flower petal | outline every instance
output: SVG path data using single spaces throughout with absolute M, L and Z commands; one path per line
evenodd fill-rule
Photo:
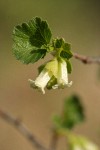
M 43 70 L 36 79 L 34 82 L 33 80 L 29 79 L 30 84 L 32 88 L 38 88 L 41 92 L 42 90 L 43 94 L 45 94 L 45 90 L 44 89 L 46 86 L 52 75 L 52 74 L 45 69 L 43 69 Z
M 65 60 L 61 59 L 60 61 L 59 59 L 58 66 L 58 73 L 57 80 L 57 84 L 52 87 L 54 89 L 58 88 L 62 88 L 62 89 L 66 87 L 70 87 L 72 84 L 72 80 L 69 84 L 68 81 L 68 76 L 67 65 Z
M 66 63 L 64 60 L 62 60 L 58 62 L 58 76 L 57 81 L 59 85 L 63 85 L 68 84 L 68 75 Z
M 54 59 L 47 63 L 45 67 L 50 73 L 51 71 L 53 76 L 54 75 L 57 79 L 58 73 L 58 62 L 57 58 L 54 58 Z

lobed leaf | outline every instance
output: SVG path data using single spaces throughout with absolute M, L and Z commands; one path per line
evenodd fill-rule
M 47 49 L 46 50 L 45 45 L 49 44 L 52 35 L 49 27 L 46 21 L 42 21 L 40 18 L 36 17 L 37 18 L 34 18 L 27 23 L 24 23 L 21 25 L 16 26 L 13 31 L 13 42 L 14 40 L 13 48 L 13 52 L 16 58 L 26 64 L 33 63 L 37 61 L 41 58 L 42 58 L 46 55 Z

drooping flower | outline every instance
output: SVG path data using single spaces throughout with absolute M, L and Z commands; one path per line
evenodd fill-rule
M 47 69 L 43 69 L 43 70 L 36 79 L 35 81 L 31 80 L 32 79 L 29 79 L 30 83 L 33 88 L 38 88 L 41 92 L 42 90 L 43 94 L 45 94 L 45 90 L 44 89 L 46 86 L 52 75 L 50 72 L 49 73 Z
M 69 84 L 68 79 L 68 74 L 66 61 L 62 59 L 61 58 L 58 62 L 58 67 L 57 80 L 57 84 L 53 86 L 54 89 L 59 88 L 70 87 L 72 84 L 72 80 Z
M 45 94 L 45 90 L 44 90 L 46 86 L 47 88 L 49 82 L 50 85 L 51 84 L 52 89 L 60 88 L 69 87 L 72 85 L 72 80 L 69 84 L 68 82 L 68 78 L 67 65 L 65 61 L 66 60 L 60 59 L 60 60 L 55 57 L 54 59 L 48 62 L 40 73 L 38 77 L 37 77 L 35 81 L 34 81 L 30 79 L 29 79 L 31 86 L 31 87 L 36 88 L 43 92 L 43 94 Z M 57 80 L 56 81 L 54 84 L 53 84 L 51 80 L 52 78 Z
M 36 88 L 38 88 L 41 92 L 42 90 L 43 94 L 45 94 L 45 90 L 44 89 L 47 85 L 47 84 L 53 75 L 54 76 L 56 77 L 57 75 L 58 66 L 58 62 L 56 58 L 54 59 L 53 60 L 48 62 L 45 66 L 44 68 L 36 79 L 35 81 L 34 81 L 30 79 L 29 80 L 31 87 Z

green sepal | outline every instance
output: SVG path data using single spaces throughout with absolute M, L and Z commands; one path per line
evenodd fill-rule
M 67 63 L 67 68 L 69 75 L 72 71 L 72 66 L 70 61 L 68 59 L 66 63 Z
M 48 83 L 47 82 L 47 87 L 46 85 L 47 89 L 51 90 L 49 89 L 52 89 L 52 85 L 53 87 L 56 83 L 57 85 L 57 78 L 54 77 L 56 76 L 52 76 Z

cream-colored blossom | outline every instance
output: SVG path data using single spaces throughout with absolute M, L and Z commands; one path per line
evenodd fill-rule
M 57 80 L 57 84 L 53 86 L 54 89 L 58 88 L 62 88 L 69 87 L 72 85 L 72 81 L 70 82 L 68 82 L 68 76 L 67 65 L 65 61 L 64 60 L 60 60 L 59 62 L 58 60 L 58 67 Z
M 35 80 L 36 81 L 29 79 L 29 80 L 31 87 L 36 88 L 43 92 L 43 94 L 45 94 L 45 90 L 44 90 L 51 78 L 53 77 L 57 79 L 57 83 L 54 85 L 53 86 L 51 82 L 51 85 L 52 89 L 60 88 L 69 87 L 72 85 L 72 80 L 69 84 L 68 79 L 68 73 L 66 63 L 63 59 L 59 60 L 56 58 L 54 58 L 54 59 L 50 61 L 46 64 L 44 68 L 39 75 Z
M 39 75 L 35 80 L 36 81 L 29 79 L 30 84 L 32 88 L 36 88 L 43 92 L 43 94 L 45 94 L 45 90 L 44 90 L 47 85 L 47 84 L 51 78 L 53 76 L 57 76 L 58 64 L 58 62 L 56 58 L 52 60 L 47 63 L 44 68 Z
M 45 90 L 44 89 L 46 86 L 52 75 L 49 71 L 48 73 L 48 70 L 44 69 L 43 70 L 36 79 L 35 81 L 34 81 L 30 79 L 29 80 L 30 83 L 33 88 L 38 88 L 41 92 L 42 90 L 43 94 L 45 94 Z

